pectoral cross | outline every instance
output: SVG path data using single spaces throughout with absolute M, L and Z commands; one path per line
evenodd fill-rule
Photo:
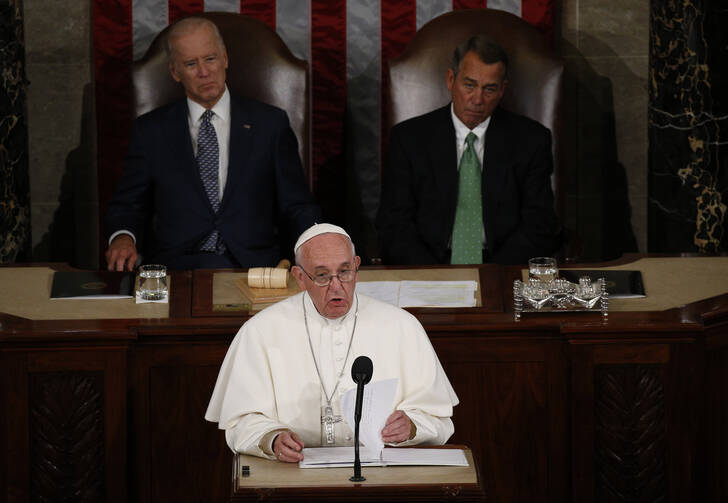
M 321 418 L 322 430 L 321 434 L 322 438 L 322 445 L 326 445 L 330 446 L 335 444 L 335 438 L 334 427 L 335 423 L 341 422 L 343 418 L 339 415 L 334 415 L 332 407 L 328 405 L 326 406 L 322 406 L 322 413 Z

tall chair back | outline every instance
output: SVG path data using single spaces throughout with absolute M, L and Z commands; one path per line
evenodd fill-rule
M 300 153 L 307 179 L 311 189 L 310 150 L 310 115 L 307 62 L 294 56 L 277 33 L 265 24 L 253 18 L 236 13 L 209 12 L 197 14 L 216 23 L 226 45 L 229 61 L 227 83 L 231 93 L 255 99 L 279 107 L 287 112 L 292 128 L 298 139 Z M 184 90 L 170 75 L 164 45 L 170 27 L 159 33 L 142 59 L 134 63 L 132 72 L 134 109 L 137 116 L 163 105 L 184 97 Z
M 423 26 L 415 35 L 403 53 L 389 62 L 388 69 L 389 96 L 388 117 L 389 127 L 409 118 L 431 111 L 448 103 L 451 98 L 446 86 L 446 72 L 450 65 L 454 48 L 469 37 L 481 33 L 485 34 L 503 47 L 509 56 L 508 85 L 502 104 L 506 109 L 536 120 L 551 130 L 553 138 L 554 172 L 552 178 L 557 214 L 563 215 L 565 191 L 560 189 L 564 155 L 564 136 L 562 132 L 563 108 L 563 61 L 551 50 L 539 30 L 513 14 L 493 9 L 455 10 L 439 16 Z

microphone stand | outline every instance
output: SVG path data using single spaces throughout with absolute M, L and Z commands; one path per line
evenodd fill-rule
M 361 413 L 363 397 L 363 392 L 365 376 L 360 374 L 359 373 L 357 383 L 357 399 L 355 411 L 355 426 L 354 449 L 355 456 L 354 467 L 354 475 L 348 479 L 353 482 L 361 482 L 367 479 L 361 475 L 361 466 L 359 448 L 359 428 L 361 417 Z

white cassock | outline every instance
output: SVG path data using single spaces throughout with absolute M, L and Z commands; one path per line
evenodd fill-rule
M 266 434 L 276 430 L 289 429 L 297 433 L 307 447 L 321 446 L 321 411 L 326 402 L 312 356 L 313 347 L 327 394 L 332 395 L 340 371 L 344 372 L 330 402 L 335 414 L 341 416 L 340 398 L 347 390 L 357 387 L 351 378 L 351 365 L 358 356 L 368 356 L 373 362 L 372 382 L 393 378 L 399 379 L 392 410 L 403 410 L 416 426 L 416 437 L 396 445 L 444 444 L 454 431 L 451 416 L 458 399 L 422 326 L 416 318 L 402 309 L 362 295 L 355 299 L 348 314 L 335 320 L 330 320 L 318 314 L 308 294 L 304 292 L 264 309 L 244 324 L 232 342 L 222 365 L 205 417 L 226 431 L 226 440 L 232 451 L 272 458 L 261 449 L 260 442 Z M 342 421 L 335 424 L 336 445 L 353 445 L 351 429 Z M 304 302 L 311 340 L 310 346 L 304 320 Z M 356 311 L 356 326 L 349 351 L 349 345 Z

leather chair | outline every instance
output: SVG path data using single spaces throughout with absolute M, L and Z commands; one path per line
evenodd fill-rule
M 549 49 L 543 37 L 537 29 L 513 14 L 491 9 L 457 10 L 440 16 L 423 26 L 415 35 L 403 53 L 389 62 L 388 69 L 389 97 L 388 126 L 441 107 L 451 100 L 446 85 L 446 73 L 451 61 L 454 48 L 461 42 L 478 33 L 486 34 L 505 49 L 509 57 L 509 84 L 502 102 L 504 108 L 536 120 L 551 130 L 553 136 L 554 172 L 552 179 L 557 215 L 563 216 L 564 196 L 560 181 L 563 168 L 564 137 L 561 125 L 564 113 L 562 83 L 564 68 L 562 60 Z
M 292 128 L 298 139 L 300 153 L 309 187 L 312 183 L 309 154 L 310 136 L 310 116 L 307 62 L 295 57 L 275 31 L 256 19 L 236 13 L 208 12 L 197 15 L 211 20 L 217 25 L 226 45 L 229 61 L 226 84 L 232 93 L 252 98 L 279 107 L 287 112 Z M 132 72 L 134 109 L 137 116 L 178 99 L 184 97 L 184 90 L 170 75 L 164 45 L 169 27 L 159 33 L 142 59 L 134 63 Z

